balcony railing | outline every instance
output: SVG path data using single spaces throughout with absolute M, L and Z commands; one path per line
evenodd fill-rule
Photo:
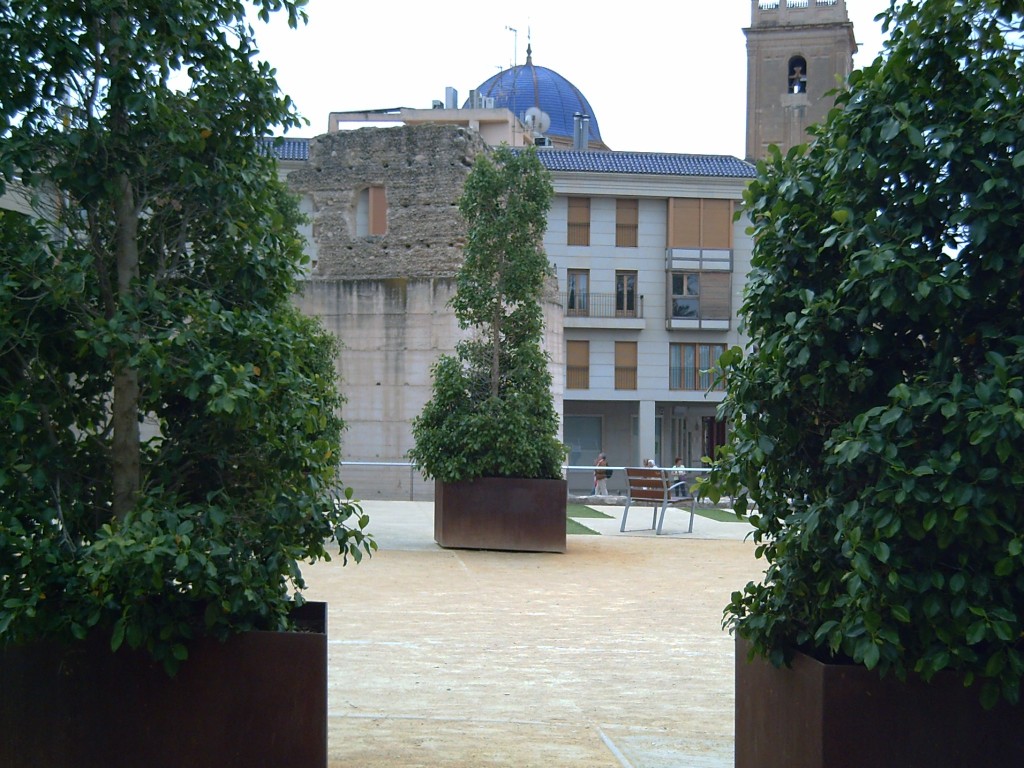
M 591 293 L 561 292 L 561 299 L 566 317 L 618 318 L 643 318 L 643 295 L 624 296 L 613 293 Z

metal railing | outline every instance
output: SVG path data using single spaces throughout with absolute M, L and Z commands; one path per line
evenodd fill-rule
M 635 294 L 626 295 L 611 293 L 561 292 L 561 300 L 565 316 L 572 317 L 609 318 L 631 319 L 644 317 L 643 304 L 643 296 Z
M 433 481 L 425 479 L 410 461 L 344 461 L 340 463 L 343 483 L 352 487 L 357 499 L 397 500 L 401 499 L 433 501 Z M 592 465 L 562 465 L 563 476 L 569 481 L 569 492 L 573 495 L 583 495 L 586 490 L 593 488 L 593 473 L 596 468 Z M 623 492 L 612 495 L 625 495 L 625 466 L 608 466 L 613 473 L 609 490 L 621 488 Z M 688 475 L 701 474 L 710 471 L 708 467 L 661 467 L 659 468 Z

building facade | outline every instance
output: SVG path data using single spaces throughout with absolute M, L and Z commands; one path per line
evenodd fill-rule
M 590 466 L 602 450 L 612 466 L 638 465 L 646 458 L 666 467 L 679 457 L 686 466 L 697 466 L 724 441 L 726 426 L 715 418 L 723 394 L 711 371 L 722 351 L 743 341 L 735 319 L 750 261 L 751 241 L 739 212 L 743 189 L 753 174 L 752 166 L 733 157 L 614 152 L 583 153 L 548 150 L 540 152 L 541 161 L 551 170 L 556 193 L 544 245 L 560 284 L 566 362 L 562 436 L 569 448 L 569 465 Z M 593 484 L 590 472 L 569 472 L 570 489 L 583 492 Z M 612 476 L 612 490 L 625 481 Z
M 555 191 L 544 246 L 558 279 L 545 306 L 547 352 L 570 465 L 591 465 L 602 449 L 613 466 L 637 464 L 646 457 L 668 465 L 678 456 L 690 467 L 724 440 L 725 426 L 714 418 L 721 391 L 714 389 L 711 368 L 725 347 L 742 342 L 735 319 L 752 247 L 738 212 L 743 189 L 754 169 L 733 157 L 569 150 L 541 146 L 537 154 L 551 174 Z M 430 396 L 430 368 L 439 355 L 452 351 L 461 334 L 449 307 L 465 231 L 455 205 L 474 158 L 488 147 L 478 134 L 447 117 L 439 122 L 333 132 L 311 140 L 291 140 L 276 147 L 281 168 L 311 218 L 306 234 L 312 264 L 297 301 L 305 312 L 319 317 L 344 345 L 338 364 L 339 382 L 346 398 L 345 479 L 364 496 L 429 498 L 433 487 L 401 466 L 412 443 L 410 424 Z M 583 493 L 591 488 L 590 471 L 569 472 L 571 490 Z

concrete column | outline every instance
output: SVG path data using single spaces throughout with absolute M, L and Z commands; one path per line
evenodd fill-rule
M 639 454 L 636 458 L 638 463 L 646 458 L 655 458 L 655 427 L 656 423 L 655 416 L 655 400 L 640 400 L 639 404 L 638 425 L 638 444 Z

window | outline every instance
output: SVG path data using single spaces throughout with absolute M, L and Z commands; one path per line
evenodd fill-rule
M 637 390 L 637 342 L 620 342 L 616 341 L 615 346 L 615 366 L 614 377 L 615 389 L 622 390 Z
M 731 315 L 731 272 L 689 272 L 675 271 L 671 273 L 670 284 L 671 291 L 670 302 L 671 319 L 694 320 L 729 320 Z
M 669 378 L 670 390 L 687 390 L 706 391 L 712 387 L 712 370 L 725 349 L 725 344 L 674 343 L 670 345 L 670 365 Z M 720 382 L 714 389 L 720 391 L 725 388 Z
M 568 270 L 567 279 L 566 315 L 585 316 L 589 314 L 589 270 Z
M 700 274 L 691 272 L 673 272 L 671 280 L 672 286 L 671 309 L 673 318 L 688 319 L 695 319 L 700 317 Z
M 567 352 L 566 389 L 589 389 L 589 342 L 568 340 L 567 345 Z
M 590 198 L 569 197 L 568 202 L 568 222 L 567 245 L 574 246 L 590 246 Z
M 668 239 L 669 248 L 730 250 L 732 246 L 733 205 L 731 200 L 686 198 L 673 198 L 669 200 Z
M 807 71 L 806 62 L 804 58 L 800 56 L 794 56 L 790 58 L 788 65 L 788 93 L 795 94 L 802 93 L 806 93 L 807 87 Z
M 615 275 L 616 311 L 616 316 L 637 317 L 637 273 L 633 271 L 617 271 Z
M 638 199 L 616 199 L 616 247 L 638 247 Z
M 387 234 L 387 202 L 386 191 L 383 186 L 371 186 L 361 190 L 357 198 L 356 213 L 356 237 L 381 236 Z

